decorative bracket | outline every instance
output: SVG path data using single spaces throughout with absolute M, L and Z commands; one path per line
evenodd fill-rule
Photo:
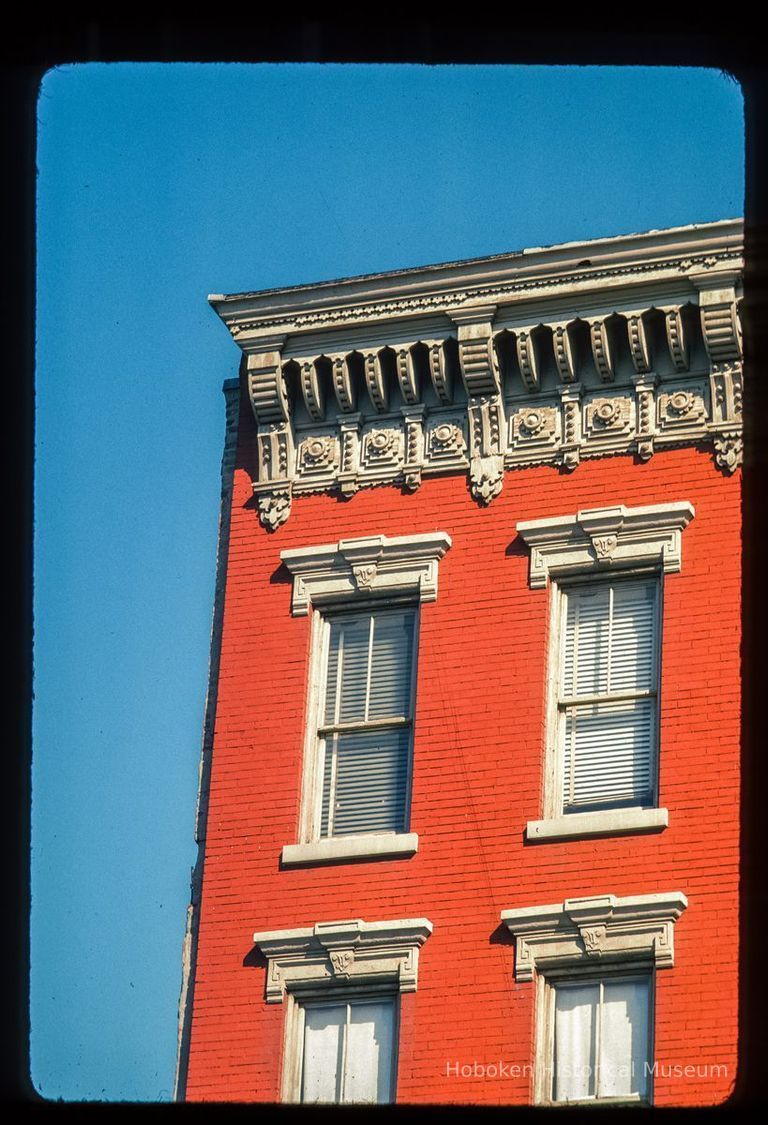
M 401 407 L 404 422 L 405 438 L 405 462 L 403 468 L 403 478 L 405 486 L 410 492 L 417 489 L 421 483 L 424 458 L 424 434 L 423 427 L 425 411 L 424 405 L 420 403 L 414 406 Z
M 316 547 L 284 550 L 280 557 L 294 578 L 292 612 L 295 617 L 307 615 L 310 604 L 320 606 L 364 595 L 409 596 L 423 602 L 434 601 L 437 597 L 438 563 L 451 546 L 451 537 L 442 531 L 427 534 L 390 538 L 379 535 Z
M 680 892 L 621 897 L 610 894 L 566 900 L 561 904 L 507 910 L 501 913 L 501 919 L 516 940 L 515 979 L 520 982 L 533 980 L 535 972 L 575 966 L 593 959 L 610 962 L 643 959 L 660 968 L 670 968 L 674 963 L 673 926 L 687 906 L 686 896 Z
M 613 359 L 606 318 L 602 317 L 589 320 L 590 328 L 590 340 L 595 367 L 600 378 L 604 382 L 611 382 L 614 378 L 614 372 Z
M 489 504 L 502 490 L 504 470 L 504 411 L 498 362 L 493 343 L 493 319 L 496 309 L 493 305 L 478 305 L 449 310 L 449 315 L 457 326 L 460 368 L 468 397 L 470 488 L 473 497 L 482 504 Z
M 515 333 L 516 353 L 521 376 L 527 390 L 534 392 L 538 390 L 540 382 L 538 360 L 532 327 L 516 329 Z M 561 337 L 553 329 L 553 339 L 555 343 L 555 354 L 560 369 L 560 358 L 567 364 L 568 357 L 570 350 L 567 333 Z M 560 343 L 560 350 L 556 347 Z
M 690 279 L 699 291 L 699 303 L 703 337 L 707 352 L 713 364 L 741 360 L 741 338 L 736 306 L 736 296 L 735 287 L 738 275 L 735 271 L 718 271 L 711 274 L 691 274 Z
M 555 323 L 551 325 L 553 335 L 552 340 L 555 363 L 561 379 L 566 384 L 576 382 L 576 369 L 574 353 L 569 331 L 569 322 Z
M 284 337 L 278 337 L 260 342 L 262 348 L 269 346 L 274 350 L 247 353 L 246 368 L 248 393 L 257 426 L 258 481 L 252 483 L 262 525 L 273 531 L 284 522 L 290 513 L 292 494 L 292 484 L 295 472 L 295 451 L 289 398 L 282 369 L 282 361 L 279 349 L 284 343 Z
M 392 984 L 399 992 L 415 992 L 417 987 L 419 950 L 432 932 L 432 923 L 424 918 L 369 923 L 358 919 L 317 924 L 313 927 L 253 934 L 253 941 L 268 960 L 265 997 L 268 1003 L 282 1003 L 287 990 L 332 987 L 336 985 L 383 983 Z
M 650 354 L 644 320 L 643 312 L 626 313 L 628 338 L 633 365 L 638 374 L 644 374 L 650 371 Z

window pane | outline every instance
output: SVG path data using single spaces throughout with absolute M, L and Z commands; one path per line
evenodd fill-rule
M 368 676 L 368 664 L 370 625 L 370 615 L 359 618 L 340 618 L 331 621 L 326 689 L 325 723 L 330 724 L 365 720 Z
M 629 981 L 605 981 L 601 1014 L 598 1097 L 618 1097 L 634 1094 L 646 1095 L 648 1079 L 646 1071 L 648 1059 L 648 1026 L 649 984 L 647 980 Z
M 565 696 L 601 694 L 608 690 L 609 628 L 610 589 L 607 584 L 570 592 L 567 596 L 566 619 L 566 634 L 564 650 L 563 691 Z
M 350 1022 L 347 1031 L 346 1064 L 343 1098 L 345 1102 L 385 1103 L 392 1100 L 392 1067 L 394 1016 L 394 1007 L 391 1001 L 383 1002 L 355 1003 L 351 1005 Z
M 346 1005 L 331 1005 L 305 1008 L 305 1018 L 301 1101 L 306 1102 L 339 1102 L 341 1094 L 341 1074 L 343 1034 L 346 1017 Z
M 614 586 L 613 609 L 611 628 L 610 678 L 609 691 L 616 692 L 655 689 L 654 633 L 657 584 L 646 583 L 618 583 Z
M 656 683 L 654 640 L 658 583 L 653 581 L 602 583 L 567 593 L 565 639 L 563 656 L 562 693 L 565 697 L 655 689 Z
M 375 719 L 396 716 L 410 716 L 411 678 L 415 614 L 411 611 L 397 613 L 378 614 L 374 616 L 369 710 L 368 719 Z
M 653 800 L 655 765 L 655 734 L 656 706 L 654 698 L 634 701 L 593 704 L 569 708 L 565 714 L 563 759 L 564 777 L 563 794 L 565 811 L 575 811 L 591 806 L 604 804 L 619 805 L 650 804 Z
M 599 986 L 594 984 L 580 986 L 557 986 L 556 991 L 555 1014 L 555 1037 L 553 1098 L 557 1101 L 582 1099 L 595 1096 L 595 1017 L 599 994 Z
M 323 800 L 321 820 L 321 835 L 341 835 L 365 832 L 404 831 L 408 784 L 410 730 L 405 728 L 343 734 L 327 739 L 326 763 L 323 781 Z M 331 785 L 328 772 L 331 765 L 331 746 L 336 755 L 335 787 Z M 332 810 L 332 821 L 329 826 L 329 810 Z

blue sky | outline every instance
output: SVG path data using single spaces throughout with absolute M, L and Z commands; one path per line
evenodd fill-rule
M 238 351 L 206 302 L 207 293 L 261 289 L 735 216 L 743 213 L 743 108 L 740 88 L 721 72 L 701 69 L 485 66 L 125 64 L 70 65 L 47 72 L 38 101 L 38 305 L 37 320 L 31 972 L 32 1079 L 42 1096 L 70 1100 L 168 1100 L 173 1087 L 182 943 L 194 846 L 194 813 L 211 625 L 224 410 L 221 383 L 237 374 Z

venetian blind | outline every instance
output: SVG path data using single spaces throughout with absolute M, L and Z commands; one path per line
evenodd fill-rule
M 654 800 L 656 769 L 658 604 L 658 582 L 654 580 L 603 582 L 573 588 L 566 593 L 565 624 L 559 705 L 561 728 L 563 807 L 565 812 L 594 808 L 652 804 Z
M 321 729 L 322 777 L 320 836 L 404 830 L 408 798 L 410 749 L 412 733 L 412 687 L 415 610 L 371 612 L 360 616 L 331 618 L 325 696 Z

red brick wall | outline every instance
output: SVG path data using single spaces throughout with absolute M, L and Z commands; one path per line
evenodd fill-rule
M 397 1099 L 402 1102 L 526 1103 L 532 1099 L 531 1077 L 447 1078 L 447 1064 L 529 1066 L 533 1063 L 535 985 L 514 982 L 512 941 L 500 927 L 501 910 L 608 892 L 621 896 L 683 890 L 690 904 L 675 927 L 675 967 L 657 972 L 655 1056 L 661 1067 L 723 1065 L 725 1076 L 656 1077 L 655 1103 L 698 1106 L 726 1099 L 736 1077 L 737 1018 L 740 555 L 739 479 L 717 472 L 710 452 L 688 448 L 657 453 L 647 464 L 625 455 L 585 462 L 570 476 L 547 466 L 507 472 L 502 494 L 486 509 L 472 502 L 463 475 L 428 480 L 412 495 L 391 486 L 361 491 L 347 502 L 328 495 L 297 497 L 287 524 L 271 535 L 259 525 L 244 455 L 236 468 L 187 1087 L 187 1099 L 278 1101 L 285 1006 L 264 1003 L 264 966 L 252 949 L 252 932 L 312 925 L 319 920 L 428 917 L 435 929 L 421 951 L 418 993 L 402 996 Z M 528 553 L 516 539 L 516 522 L 611 504 L 640 505 L 689 500 L 697 514 L 683 534 L 682 572 L 665 577 L 661 709 L 660 804 L 669 810 L 670 827 L 658 834 L 526 845 L 524 824 L 541 816 L 549 592 L 528 588 Z M 411 858 L 279 870 L 281 846 L 297 842 L 311 620 L 290 615 L 291 583 L 278 558 L 281 550 L 379 533 L 391 536 L 446 530 L 454 544 L 439 565 L 439 599 L 421 610 L 411 830 L 419 834 L 419 853 Z M 253 423 L 243 418 L 241 441 L 253 441 Z

